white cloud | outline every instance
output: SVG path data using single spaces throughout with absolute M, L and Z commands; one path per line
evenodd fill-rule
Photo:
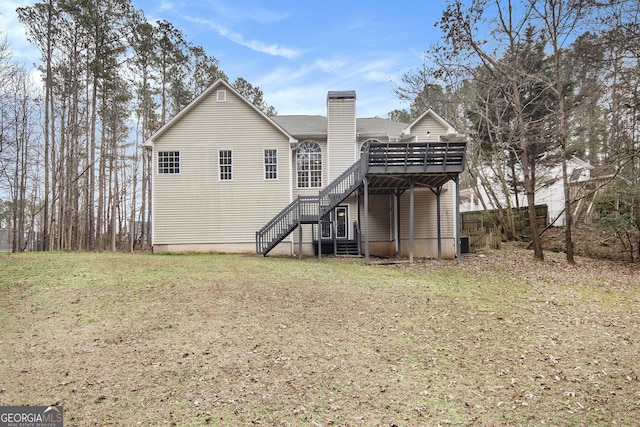
M 356 90 L 357 97 L 356 108 L 358 117 L 376 117 L 386 118 L 390 111 L 407 107 L 394 94 L 390 84 L 387 90 L 380 91 L 380 85 L 364 85 L 360 82 L 341 82 L 345 85 L 337 86 L 331 82 L 326 81 L 305 85 L 306 84 L 277 88 L 270 88 L 259 82 L 260 87 L 263 91 L 267 102 L 275 107 L 279 115 L 296 115 L 300 114 L 315 115 L 326 115 L 326 97 L 329 90 Z
M 321 70 L 321 71 L 332 74 L 335 74 L 341 70 L 348 66 L 348 62 L 343 59 L 319 59 L 314 63 L 312 68 Z
M 185 19 L 192 23 L 205 25 L 214 30 L 221 36 L 235 43 L 248 48 L 254 51 L 274 56 L 278 56 L 290 59 L 297 57 L 300 53 L 300 51 L 275 44 L 269 44 L 256 40 L 245 40 L 243 36 L 230 30 L 214 21 L 195 17 L 185 17 Z
M 311 67 L 308 67 L 304 65 L 295 70 L 289 67 L 278 67 L 265 74 L 257 77 L 261 84 L 262 85 L 269 85 L 274 86 L 283 85 L 288 86 L 295 83 L 295 82 L 308 76 L 312 71 Z
M 303 115 L 326 115 L 326 101 L 327 87 L 323 84 L 314 83 L 300 86 L 286 86 L 281 88 L 271 89 L 260 86 L 264 93 L 268 103 L 274 106 L 280 115 L 300 114 Z

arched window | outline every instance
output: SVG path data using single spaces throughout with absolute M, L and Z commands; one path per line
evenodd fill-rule
M 299 188 L 310 187 L 322 187 L 322 155 L 320 146 L 316 141 L 308 140 L 301 143 L 298 148 L 297 157 L 297 185 Z
M 366 151 L 371 143 L 378 143 L 382 142 L 376 139 L 367 139 L 361 146 L 360 151 L 360 155 Z

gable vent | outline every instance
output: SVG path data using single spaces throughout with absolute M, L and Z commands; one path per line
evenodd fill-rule
M 218 90 L 217 93 L 217 101 L 220 102 L 225 102 L 226 100 L 226 90 Z

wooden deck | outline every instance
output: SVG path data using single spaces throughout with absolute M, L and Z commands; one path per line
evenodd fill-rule
M 369 179 L 371 190 L 375 192 L 403 189 L 409 189 L 409 179 L 413 180 L 415 185 L 436 188 L 443 185 L 455 176 L 464 171 L 466 151 L 466 142 L 426 142 L 422 143 L 378 143 L 369 145 L 367 175 Z
M 279 213 L 260 230 L 256 232 L 256 253 L 265 255 L 296 228 L 302 224 L 316 223 L 356 190 L 366 187 L 365 193 L 393 193 L 400 194 L 405 190 L 417 187 L 430 187 L 439 195 L 442 186 L 451 180 L 455 180 L 465 168 L 466 142 L 423 142 L 419 143 L 372 143 L 356 162 L 321 190 L 317 196 L 299 196 Z

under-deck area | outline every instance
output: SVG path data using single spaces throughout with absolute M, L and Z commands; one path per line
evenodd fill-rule
M 441 251 L 440 216 L 440 196 L 444 185 L 450 181 L 455 181 L 455 216 L 458 223 L 459 213 L 458 178 L 465 166 L 466 142 L 451 142 L 381 143 L 372 143 L 362 154 L 361 158 L 315 196 L 299 196 L 260 230 L 256 234 L 256 253 L 265 255 L 297 227 L 299 231 L 299 246 L 298 254 L 302 255 L 302 224 L 317 224 L 316 230 L 322 230 L 322 222 L 327 220 L 332 210 L 352 194 L 356 195 L 358 210 L 362 200 L 363 212 L 356 215 L 363 220 L 353 225 L 357 230 L 354 241 L 363 244 L 358 249 L 369 264 L 369 196 L 382 194 L 393 195 L 399 200 L 402 195 L 409 191 L 409 212 L 402 213 L 403 221 L 408 221 L 409 227 L 408 258 L 413 262 L 414 210 L 414 196 L 416 188 L 429 188 L 436 197 L 437 205 L 438 257 Z M 318 240 L 315 233 L 314 243 L 319 246 L 314 252 L 321 258 L 323 251 L 321 245 L 327 247 L 331 240 L 323 238 Z M 459 224 L 455 225 L 456 252 L 460 257 L 459 238 Z M 398 213 L 397 223 L 398 231 L 400 226 L 400 213 Z M 338 242 L 334 242 L 334 248 L 337 248 Z

